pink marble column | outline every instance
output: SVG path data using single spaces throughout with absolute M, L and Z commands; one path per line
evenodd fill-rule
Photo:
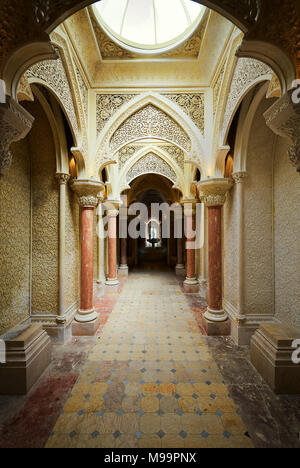
M 209 254 L 209 302 L 208 307 L 213 311 L 223 312 L 222 301 L 222 228 L 222 206 L 208 206 L 208 232 Z
M 83 206 L 81 209 L 80 218 L 81 240 L 81 278 L 80 282 L 81 286 L 80 309 L 83 312 L 93 311 L 93 278 L 94 274 L 93 261 L 94 233 L 94 207 L 88 206 Z
M 127 238 L 121 238 L 121 264 L 119 268 L 119 274 L 124 275 L 128 275 L 127 255 Z
M 227 313 L 223 310 L 223 297 L 222 247 L 222 214 L 223 206 L 226 201 L 226 195 L 233 185 L 232 179 L 209 179 L 200 182 L 197 187 L 200 191 L 200 197 L 202 201 L 208 208 L 208 238 L 209 260 L 209 294 L 208 307 L 204 315 L 207 322 L 208 329 L 212 330 L 207 334 L 226 335 L 226 324 L 218 326 L 218 323 L 227 321 L 228 317 Z
M 94 270 L 93 266 L 94 242 L 94 211 L 98 204 L 97 194 L 103 189 L 103 184 L 99 182 L 87 180 L 74 180 L 71 184 L 72 189 L 78 194 L 78 202 L 80 206 L 80 241 L 81 255 L 80 278 L 80 306 L 73 323 L 72 331 L 74 336 L 87 336 L 94 335 L 98 328 L 100 319 L 93 306 L 93 290 Z
M 112 210 L 108 212 L 108 258 L 109 268 L 107 280 L 106 285 L 110 286 L 114 286 L 119 284 L 117 276 L 117 222 L 118 210 Z
M 195 238 L 193 233 L 194 223 L 194 216 L 193 211 L 189 209 L 187 212 L 185 210 L 186 232 L 187 243 L 186 254 L 186 279 L 184 283 L 184 288 L 185 292 L 190 293 L 197 293 L 199 290 L 199 285 L 198 281 L 196 277 L 195 268 L 195 248 L 192 248 L 192 246 L 195 242 Z

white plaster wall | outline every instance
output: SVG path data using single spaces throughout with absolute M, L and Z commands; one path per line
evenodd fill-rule
M 278 137 L 274 159 L 274 253 L 275 275 L 275 309 L 276 317 L 284 323 L 300 329 L 300 243 L 299 239 L 300 233 L 300 177 L 289 161 L 287 153 L 288 145 L 288 140 Z
M 247 158 L 247 166 L 248 178 L 244 185 L 245 193 L 244 215 L 245 219 L 245 270 L 244 305 L 246 314 L 273 314 L 274 308 L 273 265 L 273 235 L 272 231 L 273 219 L 273 192 L 272 181 L 274 144 L 276 137 L 266 125 L 263 114 L 273 102 L 264 100 L 259 107 L 253 122 L 249 142 Z
M 233 307 L 237 308 L 238 304 L 238 275 L 237 252 L 238 226 L 237 208 L 236 189 L 235 184 L 229 193 L 223 209 L 223 224 L 224 228 L 223 230 L 224 234 L 223 245 L 223 266 L 224 276 L 223 274 L 224 282 L 224 298 L 226 302 L 230 303 Z

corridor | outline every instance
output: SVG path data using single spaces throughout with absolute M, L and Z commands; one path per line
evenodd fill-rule
M 252 447 L 251 439 L 245 436 L 246 430 L 238 414 L 238 410 L 232 399 L 209 349 L 206 339 L 201 333 L 187 299 L 172 271 L 156 272 L 149 267 L 145 271 L 132 273 L 125 284 L 97 343 L 91 350 L 77 382 L 59 418 L 47 443 L 47 447 L 97 447 L 116 448 L 133 447 L 147 448 L 238 447 Z
M 122 278 L 120 288 L 112 289 L 95 286 L 95 305 L 101 319 L 100 328 L 94 337 L 74 337 L 64 346 L 53 345 L 53 357 L 51 365 L 26 396 L 0 396 L 0 447 L 19 448 L 82 448 L 155 448 L 284 447 L 299 447 L 299 428 L 300 398 L 291 396 L 276 396 L 263 381 L 251 364 L 249 358 L 249 347 L 236 347 L 230 337 L 206 337 L 201 330 L 201 319 L 206 303 L 199 295 L 184 294 L 182 284 L 168 267 L 148 265 L 130 272 L 128 279 Z

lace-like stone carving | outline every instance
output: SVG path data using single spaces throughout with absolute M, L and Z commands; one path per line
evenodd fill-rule
M 110 143 L 111 149 L 114 151 L 128 142 L 136 139 L 147 138 L 151 137 L 157 139 L 161 139 L 173 142 L 187 151 L 191 151 L 191 140 L 182 128 L 170 117 L 162 111 L 152 105 L 148 105 L 127 119 L 112 136 Z
M 173 169 L 163 160 L 154 153 L 149 153 L 144 157 L 137 162 L 129 171 L 127 175 L 127 180 L 128 184 L 138 177 L 143 174 L 149 173 L 153 173 L 163 175 L 174 183 L 175 183 L 177 178 L 175 173 Z
M 179 106 L 191 119 L 200 130 L 203 135 L 205 131 L 205 97 L 204 93 L 200 93 L 194 94 L 186 93 L 188 94 L 164 94 L 165 98 L 166 97 Z
M 182 170 L 183 170 L 184 166 L 184 157 L 185 159 L 184 153 L 181 149 L 174 145 L 165 145 L 167 146 L 162 146 L 162 149 L 166 151 L 175 161 Z
M 55 48 L 56 52 L 58 56 L 58 60 L 48 60 L 40 62 L 34 65 L 26 72 L 26 76 L 38 79 L 44 81 L 60 99 L 64 107 L 75 134 L 79 136 L 79 131 L 78 124 L 70 87 L 66 72 L 62 61 L 59 49 Z
M 136 152 L 139 148 L 138 147 L 129 145 L 123 148 L 119 151 L 119 168 L 122 168 L 125 164 Z
M 122 95 L 110 94 L 98 94 L 96 97 L 96 111 L 97 133 L 99 134 L 115 113 L 116 111 L 126 103 L 133 99 L 137 95 L 132 95 L 126 94 Z
M 245 58 L 239 58 L 237 64 L 232 81 L 230 90 L 226 106 L 221 134 L 224 140 L 227 129 L 237 105 L 244 93 L 249 87 L 254 82 L 261 76 L 270 75 L 270 79 L 273 73 L 269 66 L 255 59 Z

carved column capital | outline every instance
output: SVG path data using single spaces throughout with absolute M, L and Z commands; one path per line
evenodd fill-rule
M 231 188 L 233 184 L 233 180 L 229 179 L 208 179 L 198 183 L 197 186 L 199 190 L 199 196 L 201 201 L 207 206 L 221 206 L 225 204 L 226 200 L 227 193 Z
M 291 143 L 288 153 L 291 162 L 298 172 L 300 173 L 300 109 L 299 90 L 293 89 L 289 91 L 278 100 L 265 112 L 264 116 L 267 124 L 275 134 L 289 139 Z
M 232 177 L 236 184 L 240 184 L 244 182 L 248 177 L 248 173 L 246 172 L 236 172 L 232 174 Z
M 3 175 L 10 167 L 12 159 L 12 155 L 9 149 L 11 144 L 25 138 L 29 131 L 31 130 L 34 119 L 25 109 L 10 97 L 6 96 L 6 103 L 0 104 L 0 175 Z
M 62 173 L 57 173 L 56 175 L 56 179 L 57 179 L 60 185 L 66 185 L 70 178 L 70 174 Z
M 103 191 L 104 186 L 105 185 L 101 182 L 96 181 L 91 179 L 85 180 L 78 179 L 80 180 L 72 180 L 70 185 L 72 189 L 76 192 L 79 205 L 86 208 L 89 207 L 96 208 L 99 203 L 99 197 L 98 199 L 99 192 Z

